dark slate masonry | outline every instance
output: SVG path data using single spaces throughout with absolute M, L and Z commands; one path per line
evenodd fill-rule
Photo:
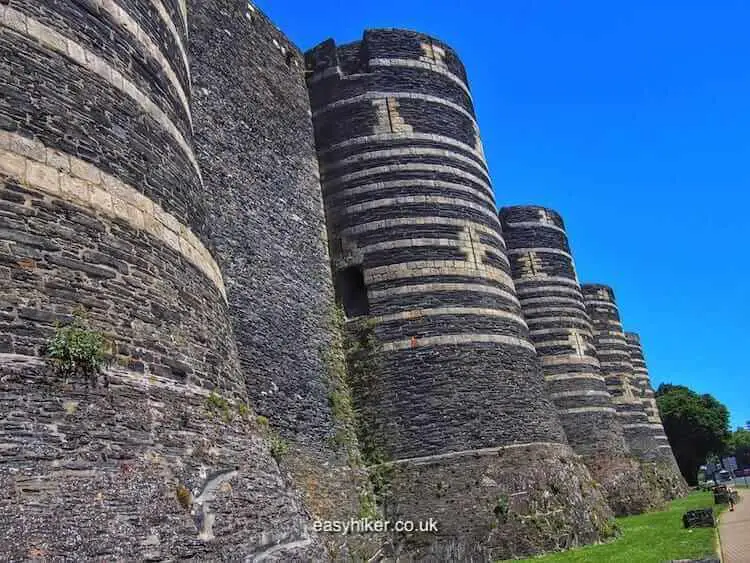
M 655 440 L 657 444 L 657 459 L 662 468 L 662 472 L 665 477 L 672 476 L 666 483 L 671 486 L 665 487 L 665 498 L 670 499 L 675 498 L 687 492 L 687 484 L 682 476 L 662 424 L 653 388 L 651 384 L 640 337 L 636 332 L 624 332 L 629 349 L 631 362 L 633 366 L 636 385 Z
M 286 561 L 369 560 L 377 553 L 412 560 L 492 561 L 594 543 L 612 535 L 612 515 L 639 512 L 685 491 L 658 421 L 639 339 L 623 335 L 611 290 L 600 285 L 581 293 L 561 217 L 536 207 L 506 209 L 504 239 L 464 65 L 451 47 L 422 33 L 393 29 L 365 30 L 362 40 L 339 46 L 330 38 L 304 55 L 248 0 L 0 0 L 0 491 L 0 547 L 9 560 L 105 560 Z M 56 328 L 82 309 L 91 327 L 105 335 L 113 359 L 95 385 L 62 380 L 43 358 Z M 393 520 L 438 520 L 438 533 L 346 536 L 313 533 L 311 522 L 377 515 Z M 343 345 L 363 327 L 375 333 L 346 362 Z M 343 330 L 336 306 L 346 311 Z
M 640 400 L 640 394 L 635 383 L 635 378 L 628 345 L 623 330 L 618 309 L 615 300 L 614 292 L 611 287 L 599 284 L 582 284 L 582 290 L 587 311 L 592 321 L 596 348 L 602 371 L 614 400 L 630 451 L 641 460 L 652 461 L 657 458 L 657 445 L 653 437 L 646 413 Z
M 12 1 L 0 3 L 0 364 L 0 546 L 9 560 L 159 560 L 174 558 L 206 561 L 263 558 L 318 560 L 325 557 L 321 544 L 309 531 L 309 513 L 272 456 L 254 417 L 239 405 L 248 403 L 247 387 L 220 278 L 208 275 L 214 259 L 198 239 L 209 245 L 203 211 L 206 198 L 194 157 L 187 110 L 178 90 L 186 87 L 188 70 L 175 38 L 185 35 L 178 3 L 169 0 L 158 14 L 151 10 L 164 0 L 103 2 Z M 108 387 L 64 382 L 39 360 L 58 321 L 67 321 L 76 307 L 85 308 L 90 324 L 111 339 L 117 355 Z M 179 501 L 177 492 L 185 487 L 195 497 L 214 471 L 227 475 L 202 521 Z M 209 390 L 228 400 L 226 412 L 210 408 Z M 211 184 L 227 198 L 225 186 Z
M 537 206 L 504 207 L 499 212 L 515 285 L 532 340 L 540 357 L 549 395 L 554 402 L 571 446 L 582 456 L 595 479 L 602 484 L 609 504 L 617 514 L 634 514 L 654 506 L 653 493 L 641 483 L 639 467 L 630 456 L 616 411 L 599 366 L 590 319 L 586 311 L 562 217 L 554 210 Z
M 363 449 L 393 471 L 391 515 L 411 519 L 438 517 L 439 533 L 410 538 L 408 549 L 416 556 L 501 558 L 548 549 L 561 528 L 567 529 L 562 540 L 572 545 L 595 541 L 610 512 L 599 492 L 589 486 L 587 469 L 573 454 L 552 403 L 546 395 L 538 361 L 514 289 L 463 64 L 450 46 L 423 34 L 401 30 L 367 30 L 361 41 L 341 46 L 328 39 L 305 55 L 335 284 L 352 330 L 366 318 L 374 325 L 377 351 L 375 372 L 354 377 L 353 390 L 364 433 Z M 519 480 L 514 477 L 516 454 L 525 460 L 555 457 L 561 466 L 541 466 Z M 497 518 L 497 503 L 504 498 L 518 498 L 513 518 Z M 560 493 L 547 505 L 540 496 L 550 485 Z M 507 542 L 507 537 L 529 534 L 529 543 Z M 549 510 L 559 513 L 559 523 L 545 520 Z M 545 519 L 542 529 L 531 530 L 534 518 Z M 582 479 L 580 489 L 558 484 Z
M 655 439 L 652 427 L 640 398 L 640 392 L 637 385 L 630 350 L 622 326 L 614 292 L 611 287 L 599 284 L 585 284 L 581 286 L 587 311 L 592 321 L 597 352 L 600 362 L 601 370 L 616 406 L 618 417 L 622 425 L 629 450 L 640 461 L 644 481 L 650 484 L 661 499 L 670 499 L 685 492 L 684 482 L 669 461 L 661 459 L 659 444 Z
M 350 472 L 346 448 L 334 445 L 339 421 L 334 419 L 331 406 L 333 389 L 326 357 L 331 341 L 330 325 L 334 302 L 322 201 L 302 55 L 264 15 L 245 2 L 232 0 L 192 2 L 189 12 L 195 143 L 206 186 L 205 202 L 210 218 L 210 237 L 226 282 L 230 314 L 249 397 L 258 414 L 267 417 L 272 427 L 291 443 L 292 451 L 286 458 L 287 467 L 294 475 L 314 516 L 323 519 L 347 519 L 358 514 L 357 484 Z M 355 449 L 357 444 L 342 444 Z

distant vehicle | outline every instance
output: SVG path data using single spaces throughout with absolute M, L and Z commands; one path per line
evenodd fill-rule
M 735 470 L 734 475 L 737 477 L 750 477 L 750 468 L 746 468 L 744 469 L 739 469 Z

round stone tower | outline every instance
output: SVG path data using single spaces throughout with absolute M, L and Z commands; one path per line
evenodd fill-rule
M 337 374 L 345 370 L 342 351 L 336 348 L 338 326 L 327 244 L 325 221 L 302 54 L 262 12 L 242 0 L 203 0 L 192 4 L 189 18 L 196 150 L 206 184 L 205 204 L 211 218 L 210 237 L 227 286 L 228 307 L 250 400 L 255 410 L 289 446 L 280 465 L 294 477 L 314 518 L 322 520 L 346 520 L 360 513 L 358 472 L 351 469 L 360 463 L 347 392 Z
M 681 474 L 661 421 L 654 391 L 651 385 L 648 370 L 646 364 L 640 337 L 636 332 L 624 332 L 629 349 L 631 362 L 633 366 L 635 382 L 655 440 L 657 444 L 657 460 L 661 466 L 661 472 L 671 485 L 664 487 L 666 496 L 669 499 L 685 494 L 687 490 L 687 484 Z
M 15 560 L 61 558 L 135 560 L 175 557 L 207 560 L 273 554 L 311 560 L 319 556 L 294 493 L 288 489 L 247 408 L 247 392 L 227 311 L 225 284 L 207 236 L 201 171 L 193 148 L 186 2 L 161 0 L 128 2 L 91 0 L 87 2 L 20 1 L 0 4 L 0 283 L 3 292 L 0 325 L 0 440 L 3 444 L 0 466 L 0 541 L 6 555 Z M 107 387 L 61 378 L 41 361 L 57 321 L 68 322 L 75 309 L 83 310 L 84 323 L 107 339 L 114 361 Z
M 609 512 L 600 496 L 585 480 L 588 472 L 573 454 L 552 404 L 546 396 L 537 358 L 515 292 L 464 68 L 452 48 L 424 34 L 400 30 L 370 30 L 357 42 L 337 47 L 330 39 L 306 54 L 306 63 L 336 288 L 351 327 L 374 326 L 374 368 L 353 380 L 355 399 L 366 435 L 362 445 L 372 462 L 389 471 L 389 515 L 416 520 L 437 518 L 438 534 L 414 534 L 410 548 L 442 557 L 500 557 L 549 549 L 562 528 L 569 530 L 565 541 L 584 543 L 596 539 Z
M 609 286 L 597 284 L 582 284 L 582 290 L 587 311 L 593 323 L 595 343 L 602 373 L 605 378 L 608 389 L 614 400 L 630 451 L 639 459 L 645 461 L 653 461 L 657 458 L 658 445 L 654 439 L 652 429 L 640 398 L 640 392 L 635 382 L 633 366 L 630 357 L 630 350 L 623 331 L 613 289 Z
M 590 318 L 586 311 L 562 217 L 554 210 L 537 206 L 515 206 L 501 209 L 499 213 L 515 286 L 533 343 L 540 358 L 549 394 L 555 404 L 570 444 L 578 454 L 583 456 L 592 474 L 603 486 L 609 504 L 617 514 L 629 514 L 641 512 L 653 506 L 650 490 L 642 486 L 639 465 L 630 457 L 621 425 L 598 362 Z

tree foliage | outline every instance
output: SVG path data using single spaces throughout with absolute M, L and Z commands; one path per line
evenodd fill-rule
M 656 392 L 657 402 L 665 431 L 682 473 L 690 484 L 696 484 L 698 467 L 711 455 L 719 455 L 726 452 L 730 437 L 729 426 L 730 415 L 727 407 L 708 394 L 700 395 L 687 387 L 679 385 L 661 384 Z
M 735 456 L 739 467 L 750 467 L 750 430 L 739 426 L 729 437 L 727 445 L 727 454 Z

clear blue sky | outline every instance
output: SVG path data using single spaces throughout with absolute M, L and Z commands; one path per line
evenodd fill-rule
M 499 206 L 536 203 L 560 210 L 567 224 L 581 281 L 608 283 L 615 288 L 625 328 L 641 333 L 654 387 L 663 381 L 686 385 L 702 393 L 711 393 L 730 408 L 733 428 L 750 419 L 750 300 L 747 293 L 750 276 L 750 33 L 750 4 L 740 1 L 636 1 L 622 2 L 534 0 L 470 1 L 410 0 L 346 1 L 258 0 L 258 4 L 300 48 L 306 49 L 331 36 L 341 43 L 360 38 L 364 27 L 404 27 L 432 34 L 453 45 L 466 65 Z

